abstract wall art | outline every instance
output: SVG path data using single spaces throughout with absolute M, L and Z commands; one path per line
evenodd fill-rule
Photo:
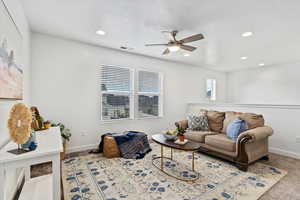
M 22 57 L 22 36 L 18 28 L 4 2 L 0 0 L 0 61 L 0 99 L 23 99 L 23 80 Z

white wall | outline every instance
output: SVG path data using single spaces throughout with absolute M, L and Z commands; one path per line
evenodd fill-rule
M 24 102 L 29 104 L 30 100 L 30 30 L 25 16 L 23 10 L 22 6 L 18 0 L 4 0 L 4 1 L 8 8 L 13 18 L 22 34 L 23 39 L 22 44 L 23 54 L 22 56 L 24 76 Z M 0 148 L 6 143 L 9 138 L 8 132 L 6 124 L 7 124 L 8 116 L 9 111 L 12 105 L 16 103 L 16 101 L 10 100 L 0 100 Z M 7 173 L 8 180 L 6 189 L 7 193 L 7 199 L 11 199 L 14 194 L 17 184 L 17 179 L 19 178 L 19 174 L 14 170 L 9 170 Z
M 300 112 L 300 94 L 299 90 L 300 82 L 300 63 L 291 63 L 279 65 L 268 66 L 240 71 L 231 72 L 227 73 L 227 102 L 234 104 L 251 104 L 236 108 L 234 107 L 224 107 L 231 110 L 237 109 L 241 111 L 257 112 L 263 114 L 268 124 L 274 129 L 275 133 L 270 140 L 270 146 L 272 151 L 278 153 L 298 158 L 300 159 L 300 143 L 296 141 L 300 135 L 298 131 L 300 127 L 298 120 Z M 253 104 L 263 104 L 258 106 Z
M 32 101 L 39 109 L 42 115 L 47 119 L 62 122 L 71 129 L 73 135 L 70 144 L 71 150 L 78 150 L 91 147 L 98 143 L 101 134 L 108 132 L 131 130 L 139 130 L 144 131 L 150 134 L 161 131 L 174 126 L 173 123 L 185 115 L 186 107 L 186 103 L 190 101 L 204 101 L 205 97 L 205 78 L 216 78 L 218 82 L 218 99 L 224 102 L 226 94 L 226 77 L 224 73 L 220 73 L 186 65 L 169 62 L 110 49 L 93 46 L 73 41 L 61 39 L 54 37 L 37 33 L 33 33 L 32 38 Z M 99 119 L 100 113 L 99 90 L 96 77 L 97 67 L 101 64 L 106 64 L 123 66 L 161 71 L 164 75 L 164 117 L 160 119 L 134 120 L 126 120 L 103 124 Z M 86 133 L 86 137 L 81 135 Z
M 255 104 L 279 104 L 300 105 L 300 94 L 299 90 L 300 82 L 300 63 L 293 63 L 281 65 L 271 66 L 228 73 L 228 87 L 227 89 L 228 93 L 227 97 L 228 102 L 236 103 Z

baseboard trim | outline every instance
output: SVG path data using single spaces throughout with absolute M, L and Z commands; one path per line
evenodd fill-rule
M 300 154 L 294 152 L 283 150 L 278 148 L 274 148 L 270 147 L 269 150 L 272 154 L 273 153 L 289 157 L 297 159 L 300 159 Z
M 98 144 L 87 144 L 89 145 L 84 145 L 71 147 L 67 147 L 66 153 L 70 153 L 83 151 L 97 148 L 98 146 Z

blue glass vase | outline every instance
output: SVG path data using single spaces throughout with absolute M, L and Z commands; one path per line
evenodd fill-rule
M 32 130 L 30 135 L 31 135 L 27 142 L 26 143 L 21 145 L 23 149 L 29 149 L 30 146 L 32 142 L 35 143 L 36 143 L 36 134 L 34 130 Z

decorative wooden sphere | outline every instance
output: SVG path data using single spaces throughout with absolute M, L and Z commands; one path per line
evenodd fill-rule
M 32 114 L 32 113 L 29 107 L 22 103 L 16 103 L 12 108 L 10 112 L 10 117 L 8 121 L 8 127 L 11 139 L 16 143 L 19 144 L 23 144 L 27 142 L 30 137 L 31 130 Z

